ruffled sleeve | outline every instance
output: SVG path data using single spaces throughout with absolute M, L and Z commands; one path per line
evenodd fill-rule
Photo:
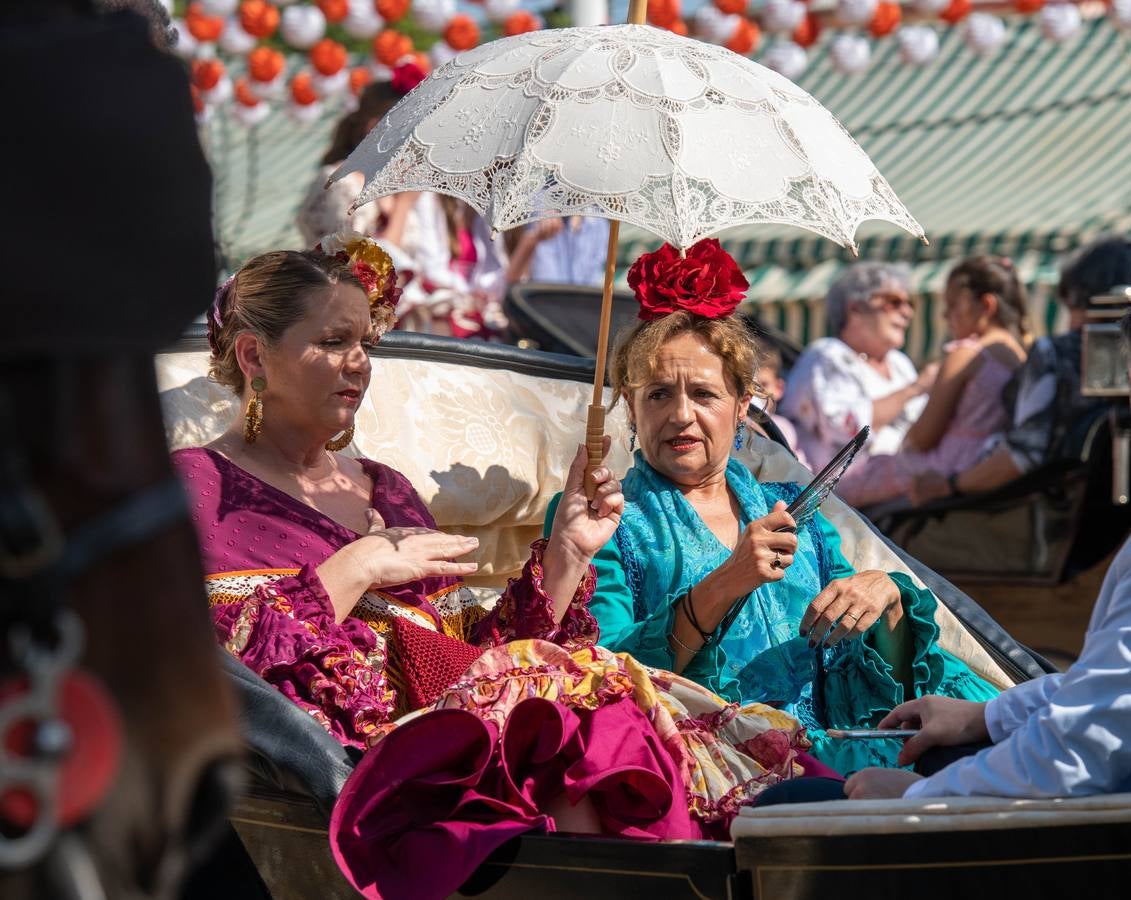
M 343 744 L 364 748 L 393 711 L 395 699 L 386 679 L 384 642 L 360 620 L 348 618 L 341 624 L 336 623 L 331 602 L 313 565 L 307 565 L 298 572 L 254 587 L 250 592 L 236 597 L 230 592 L 213 593 L 220 598 L 210 609 L 218 642 L 249 668 L 311 714 Z
M 592 564 L 584 576 L 560 622 L 555 621 L 552 599 L 544 592 L 542 560 L 547 540 L 541 539 L 531 545 L 532 554 L 519 578 L 511 579 L 494 609 L 473 628 L 469 642 L 485 646 L 497 646 L 514 640 L 539 639 L 551 642 L 572 650 L 595 644 L 598 638 L 597 622 L 588 607 L 596 584 L 596 575 Z
M 588 608 L 599 624 L 601 645 L 615 652 L 627 652 L 645 665 L 671 670 L 674 664 L 674 656 L 667 641 L 673 625 L 674 609 L 671 604 L 661 604 L 656 612 L 637 621 L 633 595 L 629 585 L 624 559 L 615 535 L 594 557 L 593 562 L 596 583 L 594 592 Z M 560 497 L 559 493 L 550 501 L 544 524 L 544 534 L 549 534 Z

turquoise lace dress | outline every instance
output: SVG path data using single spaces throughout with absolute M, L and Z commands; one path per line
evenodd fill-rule
M 754 590 L 722 642 L 698 653 L 682 673 L 734 703 L 765 702 L 780 706 L 800 719 L 807 728 L 818 759 L 844 774 L 870 765 L 895 766 L 899 741 L 848 741 L 828 739 L 825 728 L 869 727 L 906 698 L 888 663 L 873 646 L 870 635 L 824 650 L 819 696 L 813 697 L 818 655 L 799 634 L 799 622 L 810 601 L 831 581 L 855 573 L 841 552 L 839 534 L 820 513 L 800 529 L 798 550 L 783 580 Z M 589 607 L 600 625 L 600 644 L 615 652 L 627 652 L 649 666 L 671 670 L 675 659 L 668 642 L 673 622 L 674 602 L 730 556 L 730 550 L 719 542 L 674 484 L 652 468 L 637 450 L 634 466 L 623 479 L 627 508 L 615 536 L 594 559 L 599 583 Z M 899 587 L 913 642 L 912 671 L 916 695 L 939 694 L 979 701 L 991 699 L 998 692 L 957 658 L 937 645 L 936 598 L 899 572 L 890 575 Z M 745 466 L 732 458 L 726 472 L 728 486 L 739 503 L 742 527 L 767 514 L 778 499 L 791 501 L 801 489 L 796 483 L 758 483 Z M 547 532 L 558 502 L 555 497 L 546 515 Z

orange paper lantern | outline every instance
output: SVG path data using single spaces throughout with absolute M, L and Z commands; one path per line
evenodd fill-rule
M 300 72 L 294 76 L 289 87 L 293 101 L 300 106 L 308 106 L 318 101 L 318 95 L 313 86 L 311 75 L 307 72 Z
M 317 0 L 317 5 L 328 22 L 335 23 L 344 20 L 349 12 L 349 5 L 348 0 Z
M 954 24 L 967 16 L 971 11 L 971 0 L 951 0 L 950 4 L 939 14 L 940 18 L 949 23 Z
M 208 60 L 194 60 L 192 64 L 192 82 L 200 91 L 208 91 L 215 88 L 225 73 L 224 63 L 216 59 Z
M 1014 0 L 1013 7 L 1019 12 L 1023 14 L 1030 14 L 1039 11 L 1045 5 L 1044 0 Z
M 345 67 L 347 60 L 347 52 L 344 46 L 329 38 L 323 38 L 311 50 L 309 56 L 311 63 L 320 74 L 327 77 L 335 75 Z
M 279 10 L 273 5 L 263 0 L 244 0 L 239 9 L 240 22 L 242 27 L 248 34 L 260 39 L 264 39 L 272 35 L 278 27 L 280 18 Z
M 285 58 L 280 51 L 267 47 L 257 47 L 247 56 L 248 66 L 248 72 L 252 79 L 258 82 L 267 83 L 278 77 L 285 67 Z
M 680 19 L 681 13 L 680 0 L 650 0 L 647 10 L 647 17 L 649 22 L 657 27 L 668 28 Z
M 201 114 L 204 110 L 204 104 L 199 89 L 194 85 L 190 83 L 190 94 L 194 110 L 197 115 Z
M 746 19 L 740 19 L 737 27 L 734 33 L 724 46 L 730 50 L 741 55 L 746 55 L 752 52 L 757 46 L 760 40 L 760 29 L 756 24 Z
M 430 73 L 432 69 L 432 63 L 428 54 L 422 51 L 416 51 L 409 55 L 411 62 L 426 75 Z
M 442 35 L 446 43 L 455 50 L 462 51 L 471 49 L 477 45 L 480 37 L 478 27 L 472 18 L 464 14 L 457 14 L 450 19 Z
M 882 0 L 877 5 L 873 18 L 869 26 L 869 30 L 874 37 L 881 37 L 888 35 L 898 27 L 901 21 L 901 9 L 898 3 Z
M 234 94 L 236 100 L 240 105 L 251 108 L 259 105 L 260 100 L 251 89 L 246 79 L 241 78 L 236 81 Z
M 414 49 L 412 41 L 408 36 L 394 29 L 385 29 L 374 38 L 373 45 L 373 53 L 378 62 L 391 68 L 403 57 L 412 53 Z
M 217 40 L 225 27 L 225 21 L 223 17 L 208 16 L 204 11 L 201 3 L 195 2 L 189 4 L 185 17 L 185 23 L 188 30 L 195 39 L 202 42 L 212 42 Z
M 405 16 L 409 9 L 411 0 L 376 0 L 375 5 L 378 12 L 383 19 L 388 22 L 393 22 L 397 21 Z
M 745 12 L 747 4 L 747 0 L 714 0 L 714 5 L 722 12 L 726 14 L 741 14 Z
M 821 25 L 818 19 L 811 11 L 802 20 L 793 33 L 792 40 L 801 47 L 808 48 L 817 42 L 821 31 Z
M 686 37 L 690 33 L 686 22 L 681 19 L 678 19 L 669 26 L 670 31 L 678 35 Z
M 502 30 L 505 36 L 513 36 L 540 30 L 542 22 L 534 15 L 524 9 L 513 13 L 505 19 Z
M 359 95 L 364 88 L 372 81 L 373 76 L 369 69 L 363 66 L 358 66 L 351 70 L 349 76 L 349 84 L 351 92 L 354 96 Z

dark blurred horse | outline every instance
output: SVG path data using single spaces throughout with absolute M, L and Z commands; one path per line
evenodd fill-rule
M 77 667 L 105 688 L 120 721 L 121 755 L 109 790 L 80 822 L 61 828 L 34 858 L 0 871 L 0 897 L 169 898 L 207 836 L 223 819 L 239 747 L 232 699 L 222 679 L 208 618 L 194 535 L 168 459 L 151 357 L 209 302 L 215 282 L 210 176 L 196 136 L 185 67 L 154 44 L 151 22 L 131 13 L 106 14 L 83 0 L 6 0 L 0 6 L 0 82 L 14 86 L 0 145 L 0 273 L 0 685 L 19 685 L 32 668 L 20 653 L 19 634 L 35 633 L 50 658 L 55 633 L 70 612 L 81 620 L 84 637 Z M 42 761 L 67 756 L 66 729 L 34 729 L 33 758 Z M 18 831 L 0 801 L 0 866 Z M 18 770 L 0 754 L 0 781 Z M 37 558 L 37 532 L 52 535 Z M 0 716 L 13 696 L 0 691 Z M 0 746 L 18 743 L 11 733 L 0 737 Z

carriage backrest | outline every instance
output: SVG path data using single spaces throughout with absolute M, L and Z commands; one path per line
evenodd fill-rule
M 387 463 L 407 476 L 428 505 L 441 529 L 479 537 L 477 585 L 497 589 L 518 572 L 528 556 L 530 543 L 541 536 L 544 514 L 551 497 L 561 489 L 569 461 L 584 438 L 585 414 L 592 389 L 567 362 L 561 372 L 541 363 L 562 358 L 530 351 L 504 350 L 433 338 L 423 340 L 393 332 L 374 353 L 371 386 L 359 410 L 352 452 Z M 158 357 L 156 369 L 171 449 L 203 445 L 218 436 L 240 412 L 235 397 L 207 378 L 208 354 L 199 339 Z M 822 510 L 840 530 L 844 555 L 857 568 L 905 572 L 918 581 L 918 576 L 883 542 L 853 510 L 834 496 L 827 500 Z M 1013 682 L 951 612 L 940 602 L 936 616 L 942 645 L 992 682 L 1004 688 Z M 755 435 L 737 454 L 761 480 L 807 482 L 812 476 L 784 447 Z M 627 424 L 622 403 L 607 417 L 606 432 L 612 435 L 611 467 L 622 474 L 630 464 Z M 410 347 L 408 353 L 397 353 L 397 345 Z

